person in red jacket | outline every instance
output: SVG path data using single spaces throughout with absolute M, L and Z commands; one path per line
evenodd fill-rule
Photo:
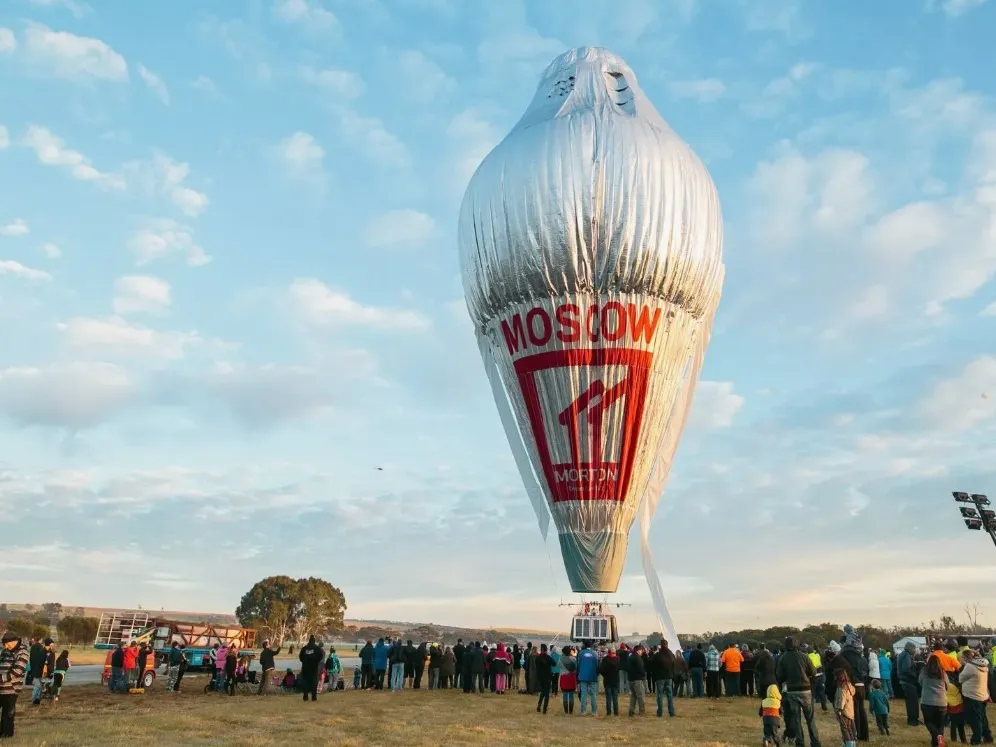
M 138 644 L 132 640 L 128 647 L 124 648 L 124 672 L 126 681 L 129 689 L 137 687 L 138 679 L 137 665 L 139 652 Z

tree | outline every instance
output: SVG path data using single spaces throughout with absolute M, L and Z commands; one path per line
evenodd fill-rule
M 344 596 L 340 590 L 328 582 L 318 578 L 311 577 L 297 581 L 297 594 L 300 607 L 300 616 L 297 628 L 299 639 L 303 640 L 311 635 L 322 636 L 332 635 L 342 630 L 346 605 Z
M 312 577 L 296 580 L 286 576 L 272 576 L 258 582 L 243 596 L 235 613 L 241 625 L 259 629 L 275 641 L 282 641 L 291 636 L 302 638 L 312 635 L 325 635 L 342 629 L 346 603 L 341 591 L 326 581 Z
M 97 618 L 80 616 L 69 616 L 61 619 L 57 625 L 60 641 L 72 644 L 83 645 L 92 643 L 96 637 L 99 622 Z
M 32 632 L 33 624 L 31 621 L 20 618 L 12 618 L 7 621 L 7 631 L 22 638 L 27 638 L 31 636 Z
M 981 614 L 981 610 L 979 602 L 974 602 L 966 603 L 964 608 L 969 622 L 970 632 L 979 632 L 981 628 L 979 621 Z
M 46 616 L 51 620 L 58 620 L 62 613 L 63 609 L 63 604 L 56 602 L 49 602 L 42 605 L 43 610 Z

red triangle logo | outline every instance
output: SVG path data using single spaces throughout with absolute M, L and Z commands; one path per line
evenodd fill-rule
M 545 352 L 519 358 L 514 364 L 544 476 L 554 503 L 566 501 L 623 501 L 627 496 L 638 444 L 653 357 L 651 352 L 629 348 L 589 349 L 582 348 Z M 554 406 L 543 394 L 547 382 L 559 380 L 566 386 L 573 369 L 587 369 L 590 376 L 587 387 L 567 405 Z M 605 424 L 618 422 L 621 430 L 617 437 L 605 439 Z

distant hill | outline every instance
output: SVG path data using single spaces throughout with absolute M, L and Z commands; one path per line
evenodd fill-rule
M 76 615 L 82 613 L 83 616 L 99 618 L 103 613 L 126 612 L 144 612 L 153 617 L 190 622 L 207 622 L 217 624 L 238 625 L 235 615 L 226 613 L 172 610 L 128 609 L 69 605 L 62 606 L 62 616 Z M 427 623 L 370 619 L 349 618 L 344 621 L 345 626 L 359 629 L 368 628 L 380 628 L 397 631 L 401 633 L 422 628 L 433 628 L 443 634 L 459 635 L 476 631 L 472 628 L 434 623 Z M 563 634 L 557 631 L 521 628 L 502 628 L 500 632 L 512 634 L 517 638 L 526 638 L 533 637 L 539 640 L 547 640 Z M 7 610 L 14 616 L 22 613 L 27 617 L 43 610 L 43 605 L 7 603 Z
M 153 617 L 189 622 L 206 622 L 218 624 L 237 625 L 238 621 L 233 614 L 226 614 L 222 613 L 168 610 L 152 610 L 136 608 L 132 609 L 96 607 L 72 605 L 63 605 L 61 616 L 77 615 L 81 611 L 83 616 L 90 617 L 100 617 L 103 613 L 124 612 L 144 612 Z M 27 616 L 43 611 L 43 605 L 7 603 L 7 609 L 13 616 L 22 613 Z

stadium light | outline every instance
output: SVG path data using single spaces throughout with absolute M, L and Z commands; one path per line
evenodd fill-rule
M 959 506 L 959 510 L 967 529 L 975 531 L 986 530 L 996 546 L 996 511 L 982 507 L 991 505 L 987 496 L 983 494 L 971 494 L 956 491 L 951 493 L 957 503 L 970 504 L 969 506 Z

